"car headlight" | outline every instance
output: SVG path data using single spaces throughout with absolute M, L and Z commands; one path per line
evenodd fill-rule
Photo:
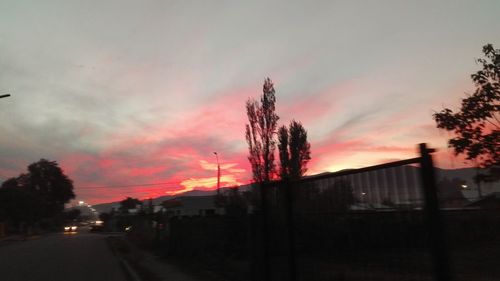
M 76 231 L 77 230 L 77 226 L 71 226 L 71 229 L 72 231 Z
M 71 227 L 68 226 L 64 227 L 65 232 L 66 231 L 69 231 L 71 229 L 69 228 Z

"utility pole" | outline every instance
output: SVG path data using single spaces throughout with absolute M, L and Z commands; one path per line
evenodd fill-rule
M 220 195 L 220 166 L 218 158 L 218 156 L 217 152 L 213 152 L 216 157 L 217 163 L 217 195 Z
M 433 149 L 428 149 L 425 143 L 421 143 L 419 146 L 421 157 L 420 163 L 421 169 L 421 176 L 424 192 L 425 204 L 424 213 L 426 220 L 431 253 L 433 259 L 434 273 L 434 280 L 439 281 L 448 281 L 452 280 L 450 268 L 449 254 L 445 237 L 443 224 L 443 220 L 438 200 L 434 166 L 431 153 L 436 151 Z
M 10 94 L 3 94 L 5 95 L 0 95 L 0 98 L 3 98 L 10 97 Z

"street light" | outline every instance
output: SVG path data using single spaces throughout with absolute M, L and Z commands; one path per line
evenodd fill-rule
M 217 152 L 213 152 L 216 157 L 217 163 L 217 195 L 220 195 L 220 166 L 218 158 L 218 156 Z
M 363 192 L 362 190 L 361 195 L 361 203 L 365 203 L 365 200 L 366 192 Z

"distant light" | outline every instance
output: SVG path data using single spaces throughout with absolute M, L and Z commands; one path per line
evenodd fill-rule
M 82 201 L 79 201 L 78 204 L 80 205 L 82 205 L 86 202 Z
M 103 224 L 103 221 L 97 220 L 99 221 L 95 221 L 96 226 L 97 225 L 99 225 Z
M 89 204 L 86 206 L 90 208 L 93 206 Z
M 361 195 L 364 196 L 367 194 L 365 192 L 361 192 Z
M 465 184 L 463 184 L 460 186 L 464 189 L 467 189 L 469 187 Z

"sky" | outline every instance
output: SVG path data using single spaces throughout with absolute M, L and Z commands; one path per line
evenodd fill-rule
M 438 150 L 434 158 L 440 168 L 457 168 L 467 166 L 462 157 L 454 157 L 445 144 L 450 134 L 437 129 L 431 115 L 445 107 L 458 108 L 461 98 L 475 90 L 469 76 L 480 68 L 475 60 L 481 56 L 482 46 L 489 42 L 500 47 L 500 1 L 160 1 L 44 1 L 0 0 L 0 94 L 9 93 L 12 97 L 0 99 L 0 182 L 26 171 L 28 165 L 42 158 L 57 161 L 74 183 L 77 199 L 97 203 L 121 200 L 128 196 L 142 198 L 156 197 L 196 189 L 215 189 L 217 180 L 216 150 L 221 166 L 221 187 L 248 183 L 252 178 L 244 132 L 246 121 L 245 103 L 247 99 L 261 97 L 263 80 L 269 76 L 275 84 L 279 125 L 288 125 L 292 119 L 301 121 L 308 132 L 312 159 L 308 166 L 308 175 L 343 169 L 363 167 L 417 156 L 417 144 L 425 142 Z

